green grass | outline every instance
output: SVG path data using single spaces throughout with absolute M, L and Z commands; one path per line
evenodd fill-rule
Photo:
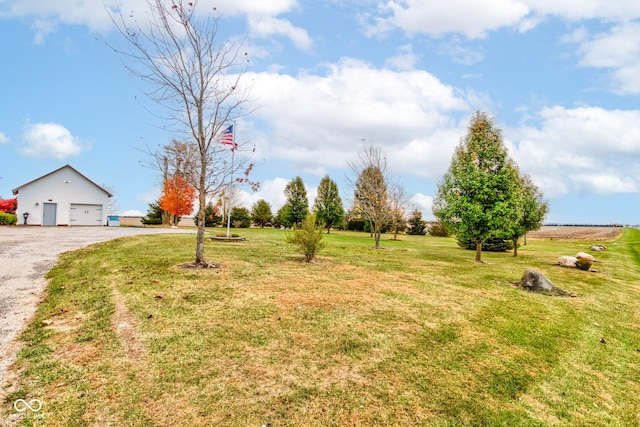
M 588 250 L 592 242 L 530 240 L 515 259 L 508 253 L 483 253 L 484 264 L 473 263 L 474 253 L 458 248 L 453 239 L 402 235 L 400 240 L 383 240 L 383 250 L 375 251 L 367 234 L 338 232 L 325 236 L 328 245 L 311 265 L 284 242 L 286 231 L 249 229 L 246 242 L 206 242 L 206 259 L 222 264 L 219 270 L 187 270 L 176 267 L 192 259 L 196 240 L 190 235 L 141 236 L 102 243 L 64 255 L 50 274 L 48 293 L 35 319 L 22 336 L 25 343 L 16 364 L 17 380 L 6 391 L 4 416 L 12 416 L 14 399 L 40 399 L 44 405 L 40 414 L 47 426 L 264 425 L 361 426 L 414 425 L 457 426 L 640 425 L 640 310 L 640 231 L 629 229 L 597 256 L 596 273 L 557 267 L 557 256 Z M 544 296 L 519 290 L 510 283 L 519 280 L 526 267 L 541 271 L 559 287 L 577 294 L 576 298 Z M 36 425 L 43 420 L 24 417 L 23 425 Z

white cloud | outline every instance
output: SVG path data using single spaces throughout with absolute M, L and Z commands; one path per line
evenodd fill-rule
M 640 17 L 640 2 L 612 2 L 607 0 L 489 0 L 482 2 L 470 0 L 431 1 L 426 0 L 390 0 L 379 5 L 378 15 L 367 15 L 366 35 L 382 35 L 388 33 L 393 26 L 411 34 L 419 33 L 437 37 L 451 33 L 460 34 L 470 39 L 485 37 L 488 32 L 507 27 L 517 28 L 521 32 L 527 32 L 549 17 L 557 18 L 572 22 L 595 19 L 610 22 L 627 22 Z
M 303 29 L 293 26 L 290 21 L 267 16 L 262 16 L 258 17 L 249 17 L 249 26 L 251 37 L 258 38 L 268 37 L 274 35 L 283 35 L 290 39 L 295 46 L 299 49 L 304 50 L 310 49 L 313 43 L 307 32 Z
M 430 220 L 434 218 L 432 211 L 433 201 L 433 197 L 425 195 L 421 193 L 416 193 L 409 201 L 410 205 L 410 209 L 417 209 L 421 212 L 424 220 Z
M 4 144 L 9 142 L 10 141 L 9 137 L 8 137 L 2 132 L 0 132 L 0 144 Z
M 391 24 L 409 33 L 423 33 L 436 37 L 449 33 L 459 33 L 471 39 L 485 37 L 488 31 L 518 24 L 530 11 L 529 7 L 521 1 L 503 0 L 489 0 L 482 2 L 469 0 L 431 1 L 421 0 L 391 0 L 381 5 L 381 13 L 385 15 L 390 14 L 383 22 Z
M 579 43 L 579 52 L 581 56 L 579 64 L 585 67 L 611 69 L 610 75 L 614 83 L 614 89 L 624 94 L 640 94 L 640 43 L 640 22 L 633 22 L 614 26 L 609 32 L 598 34 L 588 40 L 586 35 L 582 34 L 568 40 Z
M 411 43 L 406 45 L 400 46 L 396 55 L 392 57 L 387 59 L 386 64 L 391 68 L 404 71 L 413 70 L 419 58 L 413 51 Z
M 239 205 L 250 209 L 254 203 L 261 199 L 265 200 L 271 205 L 273 214 L 275 215 L 278 209 L 286 203 L 286 197 L 284 193 L 284 190 L 290 179 L 287 179 L 278 177 L 263 182 L 258 192 L 250 193 L 246 191 L 239 191 Z
M 506 133 L 511 141 L 518 141 L 510 144 L 510 151 L 522 170 L 530 175 L 548 197 L 557 197 L 574 192 L 595 192 L 599 194 L 625 193 L 638 191 L 640 187 L 640 171 L 637 167 L 640 162 L 640 110 L 607 110 L 595 107 L 586 107 L 570 109 L 558 106 L 541 110 L 537 115 L 540 123 L 536 126 L 527 126 L 517 129 L 509 129 Z
M 122 10 L 126 17 L 131 11 L 140 19 L 146 8 L 146 3 L 138 0 L 115 0 L 93 1 L 61 0 L 5 0 L 1 2 L 3 6 L 0 16 L 5 18 L 24 17 L 34 18 L 35 42 L 39 44 L 43 43 L 46 36 L 55 31 L 59 24 L 85 25 L 93 30 L 100 31 L 111 29 L 113 24 L 107 10 L 113 11 Z M 269 17 L 289 12 L 297 6 L 297 0 L 245 0 L 241 1 L 231 0 L 199 0 L 196 12 L 200 14 L 210 13 L 215 8 L 224 15 L 241 15 Z M 290 25 L 285 30 L 286 35 L 293 37 L 296 41 L 301 42 L 305 38 L 299 33 L 304 31 Z
M 415 172 L 421 175 L 437 176 L 445 167 L 435 165 L 448 162 L 451 153 L 460 136 L 458 123 L 450 117 L 468 113 L 470 107 L 464 96 L 429 73 L 420 70 L 399 72 L 374 68 L 362 61 L 344 59 L 337 64 L 327 66 L 326 75 L 301 74 L 293 76 L 270 73 L 258 73 L 246 76 L 254 81 L 253 95 L 262 102 L 253 114 L 271 125 L 267 146 L 262 154 L 268 159 L 279 158 L 292 162 L 296 169 L 320 175 L 328 169 L 344 168 L 348 159 L 352 158 L 362 147 L 362 139 L 366 144 L 381 145 L 393 161 L 403 165 L 415 165 Z M 425 163 L 435 166 L 433 170 L 424 167 Z
M 53 123 L 30 124 L 22 135 L 25 145 L 20 151 L 25 155 L 29 157 L 42 158 L 50 158 L 62 160 L 70 156 L 74 156 L 87 149 L 78 138 L 73 136 L 68 129 L 61 125 Z
M 162 193 L 161 187 L 154 187 L 143 193 L 136 194 L 135 199 L 136 201 L 141 202 L 147 204 L 156 203 L 159 199 Z

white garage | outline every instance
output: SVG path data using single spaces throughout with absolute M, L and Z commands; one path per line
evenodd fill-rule
M 109 198 L 113 196 L 106 190 L 89 179 L 68 164 L 61 168 L 14 189 L 12 194 L 17 195 L 18 205 L 16 212 L 19 224 L 51 226 L 101 226 L 107 224 L 108 206 Z

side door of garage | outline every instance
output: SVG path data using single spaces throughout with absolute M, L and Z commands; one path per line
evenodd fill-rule
M 102 226 L 102 205 L 76 204 L 71 204 L 70 221 L 70 226 Z

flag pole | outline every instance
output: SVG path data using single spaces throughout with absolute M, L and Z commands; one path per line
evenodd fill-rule
M 231 197 L 232 193 L 231 192 L 233 188 L 233 181 L 234 159 L 235 149 L 236 145 L 235 141 L 236 123 L 234 119 L 232 138 L 232 157 L 231 164 L 230 183 L 228 195 L 228 201 L 227 224 L 227 238 L 231 237 L 230 233 L 231 213 Z

